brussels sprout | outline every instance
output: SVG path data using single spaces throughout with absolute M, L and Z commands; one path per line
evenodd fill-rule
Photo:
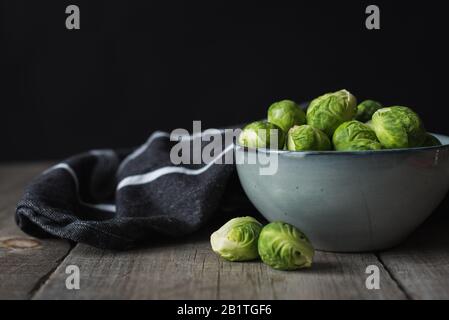
M 292 270 L 311 266 L 314 254 L 314 249 L 305 235 L 300 231 L 291 225 L 281 222 L 272 222 L 263 228 L 259 236 L 258 247 L 259 254 L 263 262 L 276 269 L 285 270 Z
M 262 228 L 262 224 L 252 217 L 246 216 L 248 217 L 241 217 L 232 219 L 225 224 L 211 235 L 210 240 L 213 251 L 220 255 L 223 258 L 230 261 L 241 261 L 252 260 L 258 258 L 258 239 Z
M 268 116 L 267 120 L 272 123 L 278 126 L 286 132 L 294 125 L 300 125 L 305 124 L 306 120 L 304 111 L 294 101 L 288 100 L 282 100 L 271 105 L 268 110 Z
M 331 144 L 329 139 L 325 133 L 318 129 L 308 125 L 303 125 L 301 126 L 294 126 L 288 131 L 287 140 L 287 149 L 293 151 L 320 150 L 331 150 Z
M 428 133 L 426 133 L 426 137 L 422 146 L 424 147 L 437 146 L 441 145 L 441 142 L 434 136 Z
M 365 122 L 366 125 L 370 127 L 370 128 L 374 130 L 373 128 L 372 121 L 373 120 L 368 120 L 370 121 Z
M 323 95 L 313 100 L 308 107 L 306 116 L 307 120 L 307 124 L 319 129 L 326 133 L 331 138 L 336 128 L 342 123 L 353 119 L 356 113 L 356 106 L 357 104 L 356 99 L 348 90 L 341 90 L 336 92 Z
M 382 146 L 380 142 L 374 140 L 366 139 L 359 139 L 343 145 L 341 149 L 337 149 L 335 150 L 342 151 L 360 151 L 377 150 L 381 150 Z
M 333 137 L 333 143 L 336 150 L 341 151 L 364 150 L 377 150 L 383 148 L 379 142 L 374 131 L 367 125 L 363 123 L 356 120 L 352 120 L 342 123 L 335 131 Z
M 373 113 L 379 109 L 383 108 L 382 104 L 373 100 L 365 100 L 358 105 L 356 114 L 355 119 L 362 122 L 366 122 L 370 120 L 371 120 Z
M 283 130 L 276 125 L 266 121 L 256 121 L 245 126 L 242 131 L 239 137 L 238 141 L 240 145 L 252 148 L 267 148 L 271 147 L 274 148 L 283 149 L 285 142 L 285 134 Z M 278 145 L 270 145 L 273 140 Z
M 373 114 L 372 121 L 373 128 L 376 134 L 378 139 L 385 148 L 400 148 L 417 147 L 422 146 L 426 138 L 426 134 L 422 122 L 417 114 L 407 107 L 399 106 L 395 106 L 391 107 L 380 109 Z

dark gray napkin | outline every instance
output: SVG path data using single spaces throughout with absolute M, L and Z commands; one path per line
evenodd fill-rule
M 16 211 L 16 222 L 22 230 L 34 236 L 42 237 L 53 236 L 88 244 L 101 248 L 122 249 L 132 248 L 152 238 L 177 237 L 189 234 L 197 230 L 207 222 L 216 212 L 222 201 L 229 180 L 235 173 L 233 164 L 220 164 L 214 161 L 209 163 L 173 165 L 170 159 L 170 151 L 175 142 L 170 141 L 168 134 L 156 131 L 146 143 L 132 152 L 117 150 L 94 150 L 71 157 L 47 170 L 34 179 L 27 187 Z M 233 152 L 232 144 L 227 146 L 227 152 Z M 224 154 L 218 154 L 216 158 L 224 160 Z M 200 144 L 202 148 L 208 144 L 204 142 Z

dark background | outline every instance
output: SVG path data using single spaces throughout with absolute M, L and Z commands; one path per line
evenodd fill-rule
M 263 118 L 267 108 L 273 101 L 288 98 L 300 101 L 308 100 L 325 92 L 345 88 L 354 93 L 360 100 L 370 98 L 379 100 L 386 105 L 399 104 L 412 107 L 421 115 L 429 131 L 449 134 L 446 114 L 447 104 L 437 96 L 437 91 L 445 94 L 447 79 L 437 90 L 437 72 L 441 69 L 442 45 L 448 40 L 441 29 L 444 19 L 439 19 L 443 2 L 375 1 L 381 11 L 381 30 L 369 31 L 365 27 L 367 1 L 278 1 L 274 2 L 228 1 L 77 1 L 12 0 L 1 2 L 0 49 L 0 161 L 59 158 L 91 148 L 126 147 L 141 144 L 154 129 L 169 130 L 180 127 L 191 129 L 193 120 L 203 120 L 203 127 L 217 127 Z M 81 30 L 66 30 L 65 25 L 65 7 L 70 4 L 78 4 L 81 12 Z

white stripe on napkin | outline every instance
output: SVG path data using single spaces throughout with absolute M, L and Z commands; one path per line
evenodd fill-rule
M 147 141 L 124 159 L 119 166 L 117 173 L 118 173 L 123 169 L 124 165 L 128 163 L 128 162 L 142 154 L 152 143 L 155 139 L 162 137 L 170 137 L 169 133 L 160 131 L 156 131 L 152 134 L 151 134 Z
M 233 144 L 231 144 L 208 164 L 199 169 L 189 169 L 184 167 L 178 166 L 171 166 L 163 167 L 147 173 L 138 175 L 129 176 L 120 181 L 117 187 L 117 191 L 127 186 L 139 185 L 148 183 L 153 181 L 164 175 L 175 173 L 180 173 L 188 175 L 198 175 L 204 172 L 210 168 L 215 162 L 228 152 L 233 149 Z
M 152 134 L 151 134 L 147 141 L 133 152 L 130 154 L 121 162 L 117 171 L 117 174 L 119 174 L 127 163 L 141 155 L 152 143 L 156 139 L 163 137 L 167 138 L 171 138 L 171 135 L 167 132 L 160 131 L 156 131 Z M 191 135 L 184 135 L 176 141 L 183 140 L 192 140 L 208 135 L 221 134 L 226 130 L 220 129 L 207 129 L 207 130 L 200 132 L 195 133 Z
M 163 167 L 144 174 L 129 176 L 120 181 L 117 187 L 117 190 L 127 186 L 146 184 L 153 181 L 166 174 L 179 173 L 190 175 L 199 175 L 206 171 L 219 159 L 228 152 L 233 149 L 233 144 L 231 144 L 208 164 L 199 169 L 190 169 L 179 166 L 173 166 Z M 81 205 L 112 213 L 116 212 L 116 206 L 112 204 L 92 204 L 84 202 L 80 197 L 79 190 L 79 181 L 75 172 L 72 167 L 65 163 L 60 163 L 43 172 L 44 175 L 54 170 L 63 169 L 71 175 L 74 181 L 78 200 Z M 160 131 L 156 131 L 149 138 L 146 143 L 137 149 L 122 162 L 118 170 L 127 162 L 137 157 L 144 152 L 155 139 L 162 137 L 170 137 L 168 133 Z M 216 134 L 217 130 L 208 130 L 183 137 L 181 139 L 194 139 L 209 134 Z M 106 153 L 115 153 L 111 150 L 93 150 L 89 153 L 95 156 L 103 155 Z M 223 130 L 218 131 L 223 132 Z
M 72 177 L 74 181 L 77 194 L 77 197 L 80 204 L 88 207 L 93 208 L 100 210 L 114 213 L 115 211 L 116 213 L 116 206 L 112 204 L 93 204 L 87 203 L 81 200 L 79 192 L 79 181 L 75 172 L 68 164 L 64 163 L 60 163 L 48 169 L 44 172 L 43 173 L 44 175 L 50 172 L 58 169 L 62 169 L 69 173 Z

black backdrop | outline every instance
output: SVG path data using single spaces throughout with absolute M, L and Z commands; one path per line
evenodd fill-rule
M 132 146 L 142 142 L 155 129 L 191 128 L 193 120 L 203 120 L 203 127 L 214 127 L 244 122 L 263 117 L 270 103 L 279 99 L 307 100 L 328 91 L 346 88 L 360 99 L 375 98 L 386 105 L 399 104 L 411 106 L 421 114 L 429 131 L 449 134 L 444 112 L 448 105 L 436 97 L 436 73 L 440 68 L 440 51 L 445 40 L 437 14 L 443 12 L 438 2 L 374 1 L 381 9 L 381 30 L 370 31 L 365 28 L 365 9 L 369 1 L 278 1 L 269 3 L 260 1 L 110 1 L 79 1 L 11 0 L 1 2 L 0 88 L 0 160 L 22 160 L 64 157 L 87 149 Z M 70 4 L 78 4 L 81 12 L 81 29 L 68 31 L 65 27 L 65 7 Z

